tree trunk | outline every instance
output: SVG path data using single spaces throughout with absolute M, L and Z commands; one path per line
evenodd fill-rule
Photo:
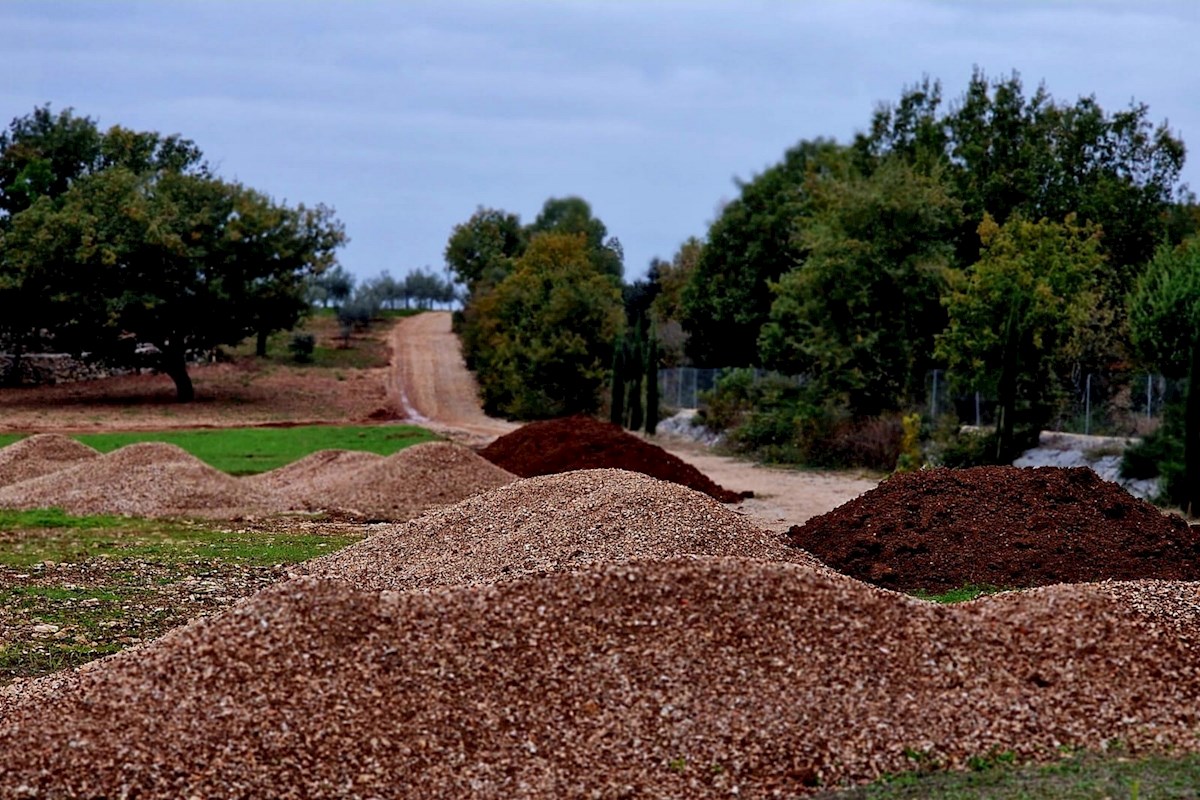
M 1190 517 L 1200 511 L 1200 333 L 1192 343 L 1185 412 L 1184 447 L 1184 460 L 1185 464 L 1184 481 L 1185 487 L 1183 509 Z
M 263 330 L 259 330 L 257 333 L 256 344 L 256 357 L 266 357 L 268 353 L 267 348 L 268 343 L 269 331 Z
M 195 397 L 194 387 L 187 371 L 186 359 L 182 351 L 177 353 L 169 352 L 164 355 L 164 364 L 163 371 L 174 381 L 177 392 L 177 401 L 181 403 L 188 403 L 194 401 Z

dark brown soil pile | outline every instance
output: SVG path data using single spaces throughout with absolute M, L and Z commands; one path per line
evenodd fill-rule
M 587 469 L 618 469 L 642 473 L 659 479 L 677 483 L 707 494 L 724 503 L 737 502 L 747 495 L 725 489 L 676 456 L 627 432 L 618 426 L 585 416 L 578 416 L 531 423 L 497 439 L 480 453 L 484 458 L 521 477 L 531 477 Z
M 159 442 L 144 442 L 129 445 L 97 458 L 90 459 L 69 468 L 0 488 L 0 507 L 21 509 L 57 507 L 74 514 L 124 514 L 147 517 L 178 516 L 232 517 L 273 512 L 283 509 L 279 500 L 271 493 L 257 490 L 206 464 L 177 446 Z
M 579 569 L 591 563 L 683 556 L 734 556 L 799 563 L 826 570 L 814 557 L 786 545 L 779 534 L 763 531 L 706 495 L 679 485 L 632 472 L 613 470 L 586 470 L 522 480 L 426 514 L 401 527 L 374 533 L 363 541 L 312 562 L 301 569 L 308 574 L 347 580 L 359 588 L 405 590 L 513 579 L 527 574 Z
M 491 463 L 466 447 L 448 442 L 427 442 L 406 448 L 392 455 L 324 481 L 315 486 L 296 485 L 280 492 L 292 506 L 316 509 L 340 509 L 373 519 L 407 521 L 432 508 L 455 503 L 471 496 L 512 482 L 517 477 Z
M 1023 757 L 1057 759 L 1060 745 L 1094 747 L 1118 737 L 1133 751 L 1146 747 L 1200 748 L 1200 659 L 1176 637 L 1096 586 L 1059 587 L 959 608 L 935 606 L 804 567 L 736 559 L 631 562 L 495 584 L 420 592 L 364 592 L 343 581 L 304 578 L 271 587 L 221 617 L 202 620 L 129 654 L 60 681 L 54 703 L 33 692 L 0 713 L 0 795 L 211 797 L 782 797 L 911 768 L 914 750 L 934 764 L 962 767 L 970 756 L 1011 750 Z
M 942 592 L 967 585 L 1013 588 L 1114 579 L 1200 580 L 1200 536 L 1181 519 L 1163 513 L 1087 469 L 984 467 L 957 470 L 937 469 L 896 475 L 856 499 L 789 531 L 790 541 L 840 572 L 897 591 Z
M 58 434 L 37 434 L 19 440 L 0 450 L 0 487 L 49 474 L 100 457 L 99 452 L 69 437 Z

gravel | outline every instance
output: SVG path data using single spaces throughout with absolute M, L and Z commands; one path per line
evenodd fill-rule
M 69 468 L 0 488 L 0 507 L 23 509 L 57 507 L 74 514 L 124 514 L 147 517 L 179 516 L 231 517 L 284 510 L 280 500 L 270 493 L 259 491 L 206 464 L 175 445 L 158 442 L 132 444 Z
M 221 617 L 200 620 L 136 651 L 60 682 L 54 703 L 34 693 L 10 706 L 0 720 L 0 792 L 32 795 L 287 797 L 693 797 L 790 795 L 912 767 L 912 753 L 949 768 L 994 748 L 1052 760 L 1063 746 L 1098 747 L 1119 737 L 1133 753 L 1147 747 L 1199 750 L 1200 669 L 1194 649 L 1102 586 L 1051 588 L 948 607 L 929 604 L 800 565 L 724 558 L 632 561 L 475 587 L 446 587 L 425 592 L 365 591 L 344 580 L 296 578 L 265 590 Z M 1138 584 L 1117 589 L 1117 594 L 1138 597 Z
M 375 465 L 384 460 L 383 456 L 371 452 L 337 449 L 318 451 L 277 469 L 242 478 L 243 483 L 268 492 L 288 492 L 304 497 L 317 497 L 334 485 L 344 483 L 347 475 L 368 466 Z
M 780 535 L 763 531 L 708 496 L 680 485 L 621 470 L 587 470 L 522 480 L 424 515 L 400 527 L 374 532 L 367 539 L 301 567 L 307 574 L 342 578 L 361 588 L 400 590 L 422 589 L 442 585 L 488 583 L 529 574 L 578 569 L 590 563 L 681 556 L 736 556 L 798 563 L 821 569 L 825 568 L 805 552 L 786 546 Z
M 0 450 L 0 487 L 42 476 L 95 459 L 100 456 L 98 451 L 71 438 L 60 434 L 36 434 L 19 440 Z

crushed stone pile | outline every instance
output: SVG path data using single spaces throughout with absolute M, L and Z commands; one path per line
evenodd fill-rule
M 671 481 L 707 494 L 724 503 L 736 502 L 749 495 L 728 490 L 718 485 L 694 467 L 670 453 L 627 432 L 618 426 L 583 415 L 531 423 L 497 439 L 479 453 L 485 458 L 522 478 L 587 469 L 619 469 L 643 473 L 662 480 Z
M 406 521 L 434 507 L 455 503 L 472 495 L 512 482 L 516 476 L 487 461 L 466 447 L 448 442 L 426 442 L 406 448 L 392 455 L 342 475 L 340 479 L 331 480 L 308 491 L 304 486 L 284 491 L 283 495 L 292 506 L 316 509 L 339 509 L 373 519 Z
M 528 574 L 578 569 L 590 563 L 682 556 L 734 556 L 799 563 L 826 570 L 814 557 L 786 545 L 778 534 L 763 531 L 706 495 L 676 484 L 621 470 L 586 470 L 522 480 L 427 514 L 400 527 L 374 533 L 367 539 L 300 567 L 306 574 L 344 579 L 361 588 L 399 590 L 423 589 L 435 586 L 494 582 Z
M 0 508 L 34 508 L 57 507 L 74 514 L 122 514 L 146 517 L 182 516 L 231 517 L 282 510 L 280 502 L 273 494 L 257 490 L 206 464 L 176 445 L 159 442 L 142 442 L 128 445 L 105 455 L 53 473 L 0 488 Z
M 790 541 L 840 572 L 883 587 L 903 591 L 942 592 L 967 585 L 1014 588 L 1105 580 L 1200 580 L 1200 534 L 1180 518 L 1167 515 L 1085 468 L 1052 468 L 980 467 L 965 469 L 935 469 L 895 475 L 859 497 L 788 532 Z
M 936 764 L 962 767 L 971 756 L 1010 749 L 1024 758 L 1057 759 L 1060 746 L 1098 747 L 1116 737 L 1135 752 L 1144 747 L 1200 750 L 1200 661 L 1195 650 L 1100 586 L 1062 587 L 951 606 L 924 603 L 803 566 L 729 558 L 624 562 L 494 584 L 418 592 L 364 591 L 345 581 L 301 577 L 272 586 L 220 617 L 202 619 L 138 650 L 62 680 L 54 703 L 34 694 L 10 704 L 0 717 L 0 795 L 60 796 L 707 797 L 792 795 L 909 769 L 914 750 Z
M 100 452 L 72 438 L 59 434 L 38 434 L 26 437 L 0 449 L 0 487 L 43 476 L 100 457 Z
M 385 457 L 371 452 L 337 449 L 316 451 L 296 461 L 273 470 L 241 478 L 243 483 L 268 492 L 288 491 L 301 496 L 315 496 L 325 491 L 332 485 L 344 482 L 347 474 L 383 461 Z

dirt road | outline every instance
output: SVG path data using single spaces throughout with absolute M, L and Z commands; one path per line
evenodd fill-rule
M 519 427 L 512 423 L 485 415 L 480 407 L 477 384 L 463 362 L 460 343 L 451 330 L 451 314 L 447 312 L 426 312 L 402 320 L 394 327 L 391 338 L 392 364 L 387 389 L 393 407 L 411 420 L 457 440 L 471 444 L 484 444 Z
M 393 407 L 410 419 L 463 443 L 478 446 L 517 428 L 516 424 L 486 416 L 479 407 L 477 384 L 463 362 L 459 341 L 451 330 L 450 313 L 428 312 L 402 320 L 393 330 L 391 344 L 394 357 L 387 390 Z M 741 460 L 715 455 L 700 445 L 659 437 L 653 441 L 696 467 L 723 486 L 737 491 L 752 490 L 756 497 L 743 502 L 737 510 L 771 530 L 784 530 L 813 516 L 824 513 L 874 487 L 878 481 L 874 478 L 852 473 L 811 472 L 764 467 Z

